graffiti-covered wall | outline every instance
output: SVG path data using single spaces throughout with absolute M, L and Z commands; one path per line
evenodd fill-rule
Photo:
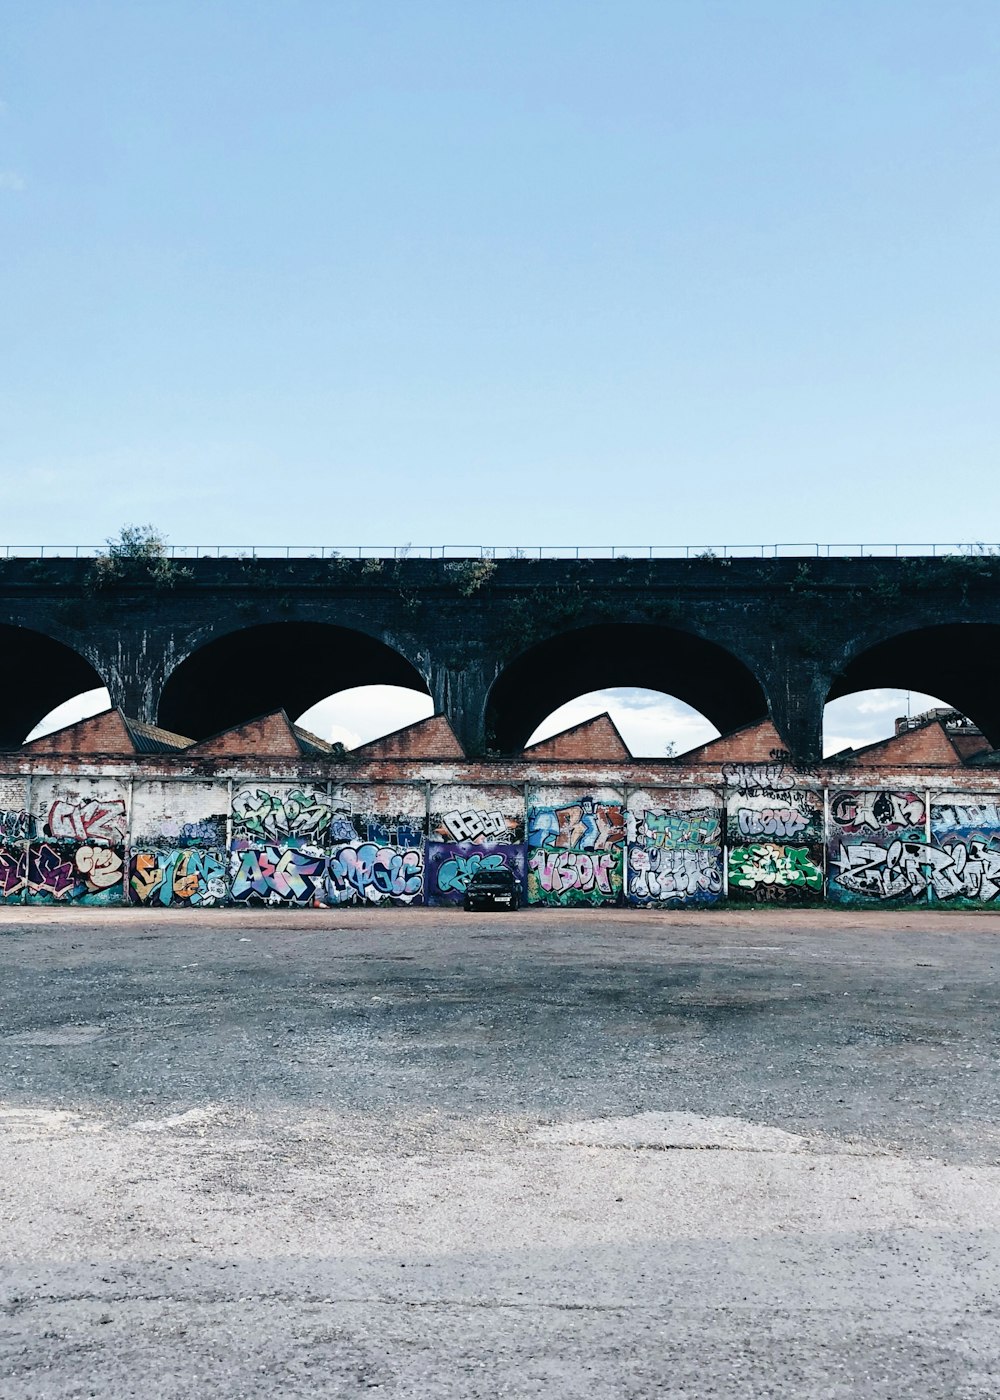
M 918 780 L 882 787 L 829 784 L 780 764 L 727 764 L 710 783 L 614 785 L 441 779 L 341 783 L 313 780 L 41 775 L 0 777 L 0 902 L 195 908 L 248 905 L 328 908 L 345 906 L 460 905 L 476 872 L 509 868 L 529 905 L 674 909 L 730 902 L 859 905 L 946 903 L 973 907 L 1000 902 L 1000 791 L 926 789 Z
M 583 793 L 568 788 L 528 792 L 526 819 L 527 869 L 528 898 L 530 903 L 565 907 L 614 905 L 622 903 L 624 827 L 622 794 L 611 790 L 595 789 Z

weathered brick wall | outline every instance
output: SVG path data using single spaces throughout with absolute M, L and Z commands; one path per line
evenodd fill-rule
M 218 752 L 68 755 L 33 747 L 11 756 L 0 776 L 0 901 L 21 903 L 148 904 L 182 907 L 253 903 L 295 907 L 458 902 L 475 870 L 503 864 L 513 870 L 528 900 L 538 904 L 670 908 L 737 902 L 992 904 L 1000 897 L 1000 770 L 951 764 L 887 764 L 887 745 L 854 761 L 797 770 L 770 751 L 761 759 L 714 756 L 711 761 L 547 758 L 500 762 L 408 757 L 332 758 L 296 753 L 228 752 L 225 742 Z M 943 751 L 932 735 L 924 751 L 939 759 Z

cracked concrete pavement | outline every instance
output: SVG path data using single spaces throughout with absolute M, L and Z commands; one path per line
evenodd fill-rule
M 0 908 L 0 1223 L 0 1392 L 6 1400 L 293 1397 L 698 1397 L 994 1397 L 1000 1393 L 1000 918 L 990 915 L 762 911 L 682 915 L 624 911 L 473 916 L 435 910 L 174 913 Z

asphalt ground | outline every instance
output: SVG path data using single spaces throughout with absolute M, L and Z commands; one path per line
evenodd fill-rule
M 0 909 L 0 1388 L 3 1400 L 300 1397 L 720 1397 L 1000 1397 L 1000 916 L 951 914 L 540 912 L 475 916 L 436 910 L 174 912 Z

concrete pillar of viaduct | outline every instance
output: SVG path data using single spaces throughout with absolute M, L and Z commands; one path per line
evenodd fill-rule
M 443 712 L 469 757 L 480 757 L 488 747 L 489 737 L 486 732 L 486 711 L 489 692 L 496 675 L 496 664 L 480 660 L 461 665 L 453 660 L 432 659 L 428 679 L 428 684 L 436 712 Z

